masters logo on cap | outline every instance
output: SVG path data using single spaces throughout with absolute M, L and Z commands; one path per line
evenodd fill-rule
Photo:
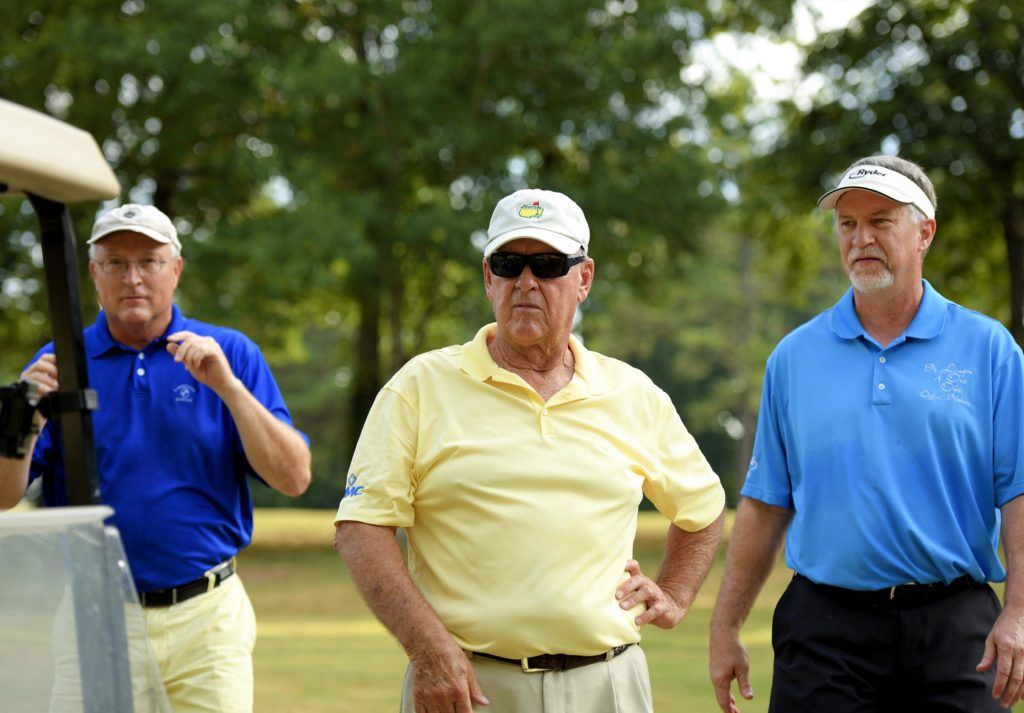
M 539 201 L 536 201 L 531 204 L 521 206 L 519 210 L 519 216 L 526 219 L 539 218 L 543 215 L 544 210 Z

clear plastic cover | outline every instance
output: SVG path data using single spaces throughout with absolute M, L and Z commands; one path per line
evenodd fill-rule
M 148 637 L 144 612 L 138 600 L 117 529 L 103 524 L 113 511 L 106 507 L 75 507 L 0 515 L 0 688 L 3 710 L 20 712 L 101 713 L 119 712 L 170 713 L 170 708 Z

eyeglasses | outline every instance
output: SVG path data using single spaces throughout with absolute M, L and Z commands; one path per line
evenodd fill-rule
M 139 260 L 124 260 L 115 258 L 110 260 L 102 261 L 94 261 L 105 275 L 121 276 L 129 272 L 130 266 L 134 264 L 141 273 L 148 275 L 153 275 L 159 273 L 167 263 L 167 261 L 153 258 L 146 258 Z
M 542 279 L 556 278 L 565 276 L 571 267 L 586 260 L 585 254 L 571 257 L 560 253 L 541 253 L 526 255 L 507 252 L 494 252 L 488 258 L 488 264 L 492 273 L 498 277 L 507 278 L 519 277 L 528 264 L 534 277 Z

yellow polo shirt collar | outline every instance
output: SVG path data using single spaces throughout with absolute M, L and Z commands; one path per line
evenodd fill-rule
M 554 396 L 550 399 L 549 406 L 603 394 L 611 390 L 615 386 L 597 360 L 574 335 L 569 335 L 569 347 L 574 354 L 574 378 Z M 483 327 L 478 331 L 473 340 L 464 346 L 459 368 L 474 379 L 509 384 L 534 391 L 520 376 L 499 366 L 490 355 L 487 344 L 496 332 L 497 326 L 494 322 Z

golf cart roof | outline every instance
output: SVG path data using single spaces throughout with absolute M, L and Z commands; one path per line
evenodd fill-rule
M 120 193 L 120 184 L 91 135 L 84 131 L 44 114 L 0 98 L 0 185 L 0 194 L 7 193 L 29 193 L 62 203 L 117 198 Z

